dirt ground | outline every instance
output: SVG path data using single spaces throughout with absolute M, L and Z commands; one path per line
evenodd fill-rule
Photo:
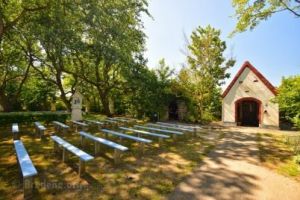
M 261 157 L 261 151 L 257 136 L 263 134 L 270 134 L 275 137 L 285 135 L 294 135 L 299 133 L 265 129 L 251 128 L 229 128 L 225 133 L 224 137 L 218 141 L 217 147 L 213 150 L 199 167 L 181 183 L 176 188 L 169 196 L 168 199 L 173 200 L 194 200 L 192 199 L 211 200 L 215 199 L 218 200 L 300 200 L 300 182 L 292 178 L 280 174 L 276 171 L 265 166 Z M 276 155 L 283 156 L 279 159 L 282 163 L 289 155 L 284 153 L 289 151 L 278 151 L 272 142 L 267 142 L 265 148 L 269 147 L 269 151 L 273 153 L 276 151 Z

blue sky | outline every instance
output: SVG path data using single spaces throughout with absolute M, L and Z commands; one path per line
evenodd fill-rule
M 231 70 L 231 78 L 227 81 L 227 85 L 243 63 L 247 60 L 251 62 L 259 71 L 263 73 L 270 82 L 276 86 L 280 85 L 282 76 L 286 76 L 300 74 L 300 18 L 296 18 L 291 14 L 287 12 L 279 13 L 274 15 L 266 21 L 261 22 L 256 29 L 235 35 L 232 39 L 228 37 L 229 33 L 234 29 L 236 21 L 233 16 L 234 10 L 229 0 L 150 0 L 149 7 L 149 11 L 153 19 L 143 15 L 143 20 L 147 37 L 146 51 L 145 55 L 148 60 L 149 67 L 153 67 L 157 66 L 158 60 L 164 57 L 170 66 L 179 70 L 182 63 L 186 63 L 186 57 L 182 52 L 185 48 L 185 44 L 184 33 L 189 37 L 192 31 L 199 26 L 205 26 L 209 25 L 222 30 L 222 39 L 226 41 L 227 45 L 226 57 L 233 55 L 237 62 Z

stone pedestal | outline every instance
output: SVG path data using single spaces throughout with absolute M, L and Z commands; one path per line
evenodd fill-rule
M 79 121 L 82 120 L 82 99 L 83 99 L 82 95 L 78 92 L 76 91 L 72 97 L 72 111 L 71 120 L 75 121 Z

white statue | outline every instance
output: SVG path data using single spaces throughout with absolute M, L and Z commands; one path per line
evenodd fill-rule
M 79 121 L 82 120 L 82 102 L 83 96 L 77 91 L 73 94 L 72 99 L 72 114 L 71 119 L 75 121 Z

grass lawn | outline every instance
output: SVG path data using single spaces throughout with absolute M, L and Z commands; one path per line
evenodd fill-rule
M 273 169 L 286 176 L 292 177 L 299 181 L 300 181 L 300 165 L 296 161 L 296 153 L 295 153 L 292 145 L 286 143 L 286 136 L 282 135 L 266 133 L 257 133 L 257 140 L 259 148 L 259 156 L 261 161 L 263 165 L 269 168 Z
M 21 129 L 22 133 L 22 140 L 32 160 L 38 171 L 38 175 L 35 179 L 34 199 L 133 199 L 162 199 L 166 197 L 184 177 L 188 175 L 193 169 L 213 147 L 214 141 L 209 141 L 201 137 L 194 137 L 188 136 L 175 140 L 171 139 L 164 141 L 160 147 L 158 144 L 157 139 L 153 138 L 154 142 L 150 145 L 146 146 L 145 154 L 141 157 L 139 153 L 137 144 L 124 140 L 120 143 L 130 148 L 129 152 L 123 153 L 121 165 L 113 165 L 112 156 L 113 150 L 109 148 L 101 147 L 102 154 L 95 157 L 95 159 L 86 165 L 86 174 L 80 179 L 77 173 L 78 158 L 70 155 L 66 163 L 62 163 L 60 155 L 53 154 L 53 143 L 49 137 L 54 131 L 53 127 L 47 125 L 46 139 L 41 141 L 35 134 L 33 127 L 22 125 Z M 12 139 L 11 127 L 1 127 L 0 142 L 0 199 L 21 199 L 23 196 L 22 185 L 20 182 L 19 171 Z M 80 148 L 80 136 L 76 133 L 72 131 L 65 135 L 59 135 L 74 145 Z M 85 151 L 93 155 L 94 149 L 93 143 L 89 141 Z M 96 129 L 88 130 L 95 135 L 102 136 Z M 116 138 L 110 137 L 111 140 L 116 141 Z

